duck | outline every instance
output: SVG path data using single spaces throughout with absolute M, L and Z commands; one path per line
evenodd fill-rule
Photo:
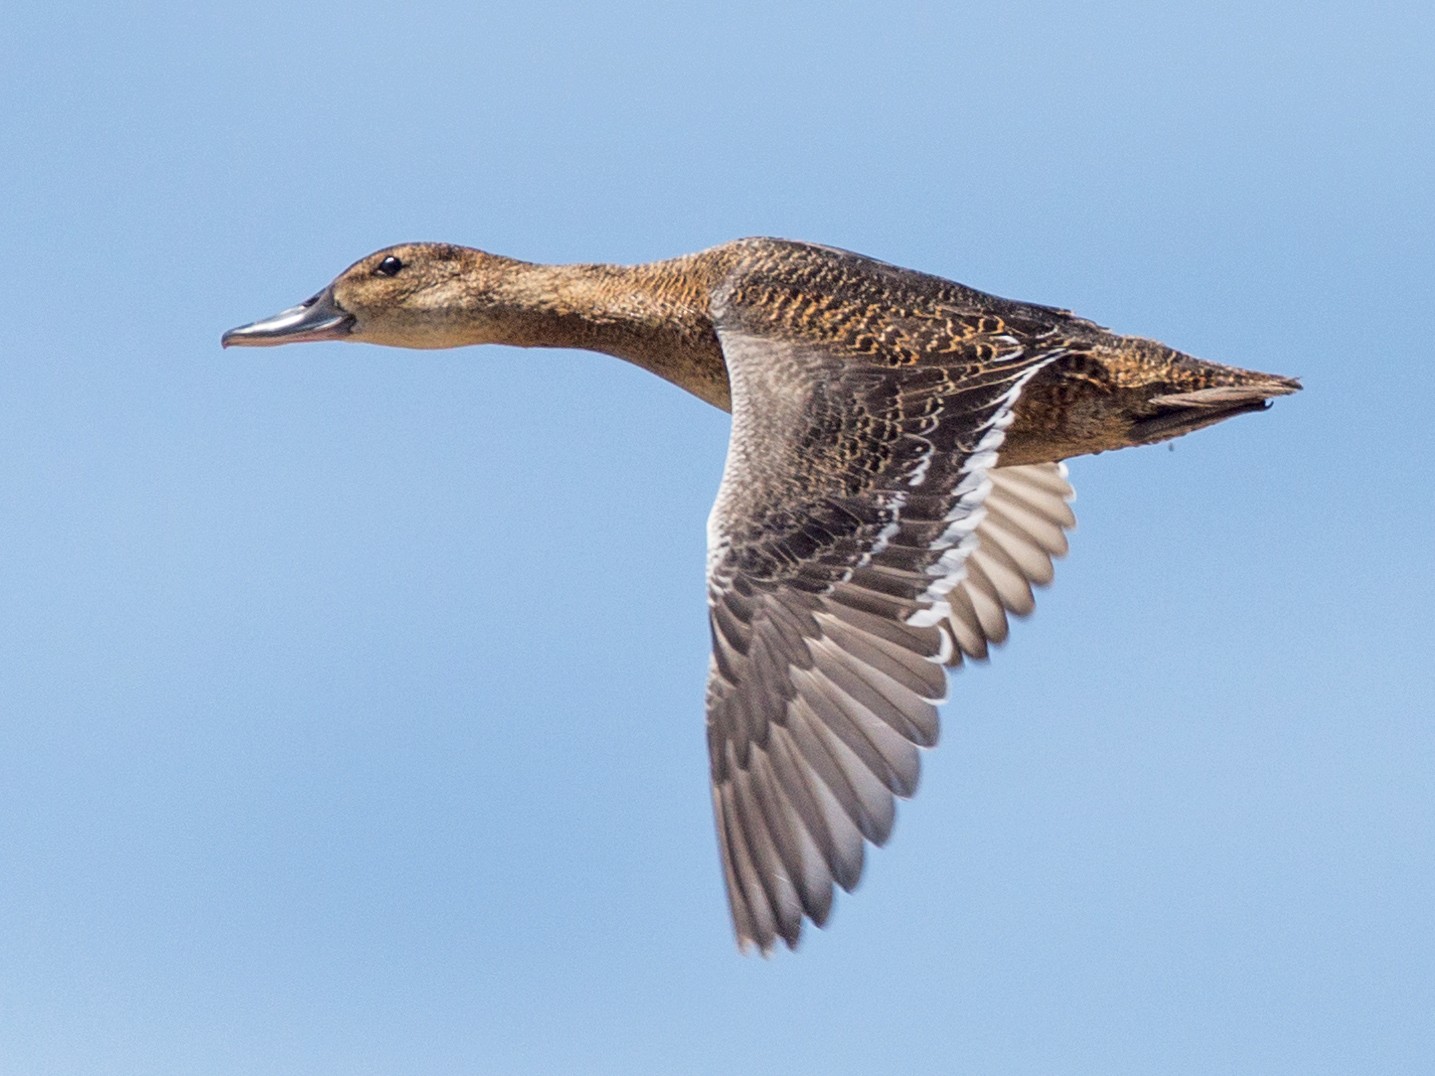
M 712 643 L 705 698 L 711 793 L 723 879 L 738 948 L 768 954 L 780 943 L 796 949 L 805 923 L 827 926 L 837 890 L 852 891 L 863 874 L 866 849 L 888 841 L 898 801 L 916 792 L 922 750 L 936 745 L 950 669 L 988 654 L 1034 606 L 1033 589 L 1049 583 L 1075 521 L 1065 459 L 1166 441 L 1250 411 L 1302 388 L 1298 380 L 1197 359 L 1149 339 L 1117 334 L 1061 308 L 1000 298 L 943 278 L 828 246 L 759 236 L 643 265 L 539 264 L 445 243 L 406 243 L 369 253 L 300 305 L 223 333 L 224 347 L 341 340 L 420 350 L 490 344 L 591 350 L 634 363 L 733 416 L 725 467 L 707 527 L 707 600 Z

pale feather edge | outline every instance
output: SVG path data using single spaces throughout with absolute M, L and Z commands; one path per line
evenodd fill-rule
M 977 543 L 975 532 L 985 514 L 984 502 L 993 485 L 987 472 L 994 466 L 1007 429 L 1013 421 L 1015 404 L 1026 384 L 1035 374 L 1061 356 L 1052 355 L 1020 376 L 1004 396 L 998 413 L 958 474 L 959 481 L 954 491 L 959 496 L 945 519 L 950 525 L 933 545 L 953 543 L 927 571 L 935 579 L 916 600 L 931 604 L 910 614 L 903 622 L 913 627 L 924 628 L 938 625 L 950 617 L 951 609 L 947 596 L 965 578 L 965 562 Z

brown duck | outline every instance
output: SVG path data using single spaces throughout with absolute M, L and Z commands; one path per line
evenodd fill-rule
M 896 797 L 910 797 L 918 783 L 919 748 L 935 745 L 948 665 L 984 656 L 1007 635 L 1007 617 L 1033 608 L 1032 585 L 1048 583 L 1074 520 L 1063 458 L 1170 439 L 1247 411 L 1300 388 L 1296 380 L 1201 361 L 1145 339 L 1114 334 L 1065 310 L 997 298 L 958 284 L 844 251 L 798 242 L 756 237 L 662 262 L 632 266 L 532 264 L 448 244 L 407 244 L 372 253 L 300 306 L 223 334 L 224 345 L 262 346 L 314 340 L 352 340 L 416 349 L 485 343 L 590 349 L 628 359 L 734 415 L 725 473 L 708 525 L 708 598 L 713 647 L 706 694 L 714 809 L 727 892 L 740 947 L 796 946 L 805 918 L 825 924 L 836 884 L 851 891 L 862 871 L 865 841 L 882 845 L 892 828 Z

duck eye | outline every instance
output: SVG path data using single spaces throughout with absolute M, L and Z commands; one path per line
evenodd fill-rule
M 383 276 L 392 277 L 396 275 L 403 267 L 403 263 L 397 256 L 389 255 L 384 258 L 376 267 L 375 272 Z

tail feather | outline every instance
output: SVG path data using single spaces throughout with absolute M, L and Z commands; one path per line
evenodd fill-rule
M 1152 397 L 1146 402 L 1153 410 L 1152 414 L 1131 424 L 1131 436 L 1137 443 L 1148 443 L 1170 439 L 1219 422 L 1238 414 L 1267 409 L 1272 398 L 1293 393 L 1302 387 L 1297 379 L 1257 374 L 1252 380 L 1242 384 L 1219 385 L 1195 390 Z
M 1213 386 L 1197 390 L 1152 397 L 1149 403 L 1159 408 L 1182 409 L 1192 408 L 1196 409 L 1223 408 L 1263 401 L 1298 391 L 1301 386 L 1296 379 L 1271 377 L 1247 384 Z

